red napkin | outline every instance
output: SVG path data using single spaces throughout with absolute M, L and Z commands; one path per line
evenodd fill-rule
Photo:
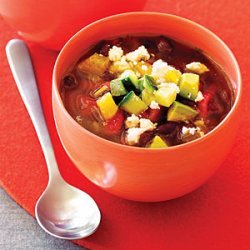
M 29 43 L 45 115 L 62 175 L 70 183 L 89 193 L 96 201 L 100 207 L 102 214 L 101 225 L 95 234 L 85 239 L 74 242 L 91 249 L 213 249 L 250 249 L 250 218 L 249 214 L 250 208 L 250 149 L 250 125 L 249 101 L 250 97 L 250 77 L 247 73 L 250 68 L 250 28 L 249 24 L 250 6 L 247 0 L 242 0 L 240 4 L 233 0 L 214 0 L 194 1 L 190 0 L 178 1 L 164 1 L 150 0 L 145 10 L 151 10 L 171 13 L 187 17 L 204 25 L 219 35 L 234 51 L 240 63 L 243 77 L 243 96 L 242 107 L 243 121 L 232 151 L 220 169 L 208 183 L 194 192 L 181 198 L 167 202 L 155 203 L 141 203 L 124 200 L 111 195 L 101 190 L 82 176 L 70 161 L 63 149 L 58 138 L 54 124 L 51 105 L 51 78 L 53 66 L 57 53 L 46 50 L 36 45 Z M 41 149 L 32 125 L 18 92 L 8 66 L 4 50 L 7 40 L 18 36 L 0 18 L 0 47 L 1 52 L 0 71 L 0 184 L 23 208 L 33 215 L 36 201 L 46 186 L 48 178 L 45 163 Z

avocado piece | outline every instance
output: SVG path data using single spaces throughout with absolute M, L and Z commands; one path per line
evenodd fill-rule
M 130 70 L 126 70 L 121 74 L 120 78 L 122 82 L 126 88 L 130 88 L 131 86 L 135 88 L 135 89 L 139 89 L 138 78 L 134 71 Z
M 198 94 L 199 88 L 199 75 L 192 73 L 185 73 L 181 76 L 179 85 L 180 91 L 179 95 L 180 95 L 183 97 L 194 101 L 196 98 Z
M 112 96 L 119 96 L 126 95 L 128 92 L 124 86 L 123 82 L 119 79 L 114 79 L 116 80 L 112 80 L 110 83 L 110 89 Z
M 166 107 L 170 107 L 173 102 L 175 101 L 177 94 L 176 89 L 172 87 L 160 87 L 155 93 L 155 100 L 161 105 Z
M 155 89 L 154 85 L 152 84 L 154 84 L 154 80 L 153 77 L 149 76 L 150 75 L 146 75 L 140 79 L 139 80 L 139 84 L 138 82 L 139 88 L 142 92 L 145 88 L 149 93 L 153 93 Z
M 151 143 L 149 144 L 148 148 L 167 148 L 168 146 L 166 143 L 160 136 L 156 135 L 153 139 Z
M 137 115 L 143 112 L 144 111 L 148 108 L 146 104 L 133 92 L 135 91 L 130 91 L 123 99 L 119 104 L 119 107 L 125 111 L 131 114 L 133 114 Z
M 181 121 L 188 121 L 194 119 L 198 114 L 198 112 L 194 109 L 190 107 L 179 102 L 175 101 L 171 106 L 168 111 L 167 116 L 167 121 L 172 121 L 176 122 Z

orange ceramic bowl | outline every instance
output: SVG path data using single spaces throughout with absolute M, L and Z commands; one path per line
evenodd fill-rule
M 181 196 L 190 192 L 206 182 L 221 164 L 226 157 L 232 145 L 237 129 L 239 117 L 239 105 L 241 89 L 241 80 L 240 69 L 234 56 L 230 50 L 215 34 L 203 27 L 193 22 L 183 18 L 171 15 L 158 13 L 127 13 L 106 18 L 98 21 L 84 28 L 71 38 L 61 51 L 56 62 L 53 74 L 53 108 L 56 125 L 62 143 L 67 153 L 73 162 L 86 177 L 101 188 L 115 195 L 128 199 L 140 201 L 160 201 L 172 199 Z M 225 71 L 231 81 L 235 97 L 234 105 L 229 113 L 225 118 L 215 129 L 199 139 L 185 144 L 164 149 L 151 149 L 126 146 L 106 140 L 93 134 L 82 127 L 69 115 L 64 107 L 59 91 L 60 82 L 67 69 L 80 58 L 83 53 L 90 47 L 102 40 L 125 35 L 126 34 L 135 35 L 142 34 L 161 34 L 183 42 L 188 43 L 201 49 L 215 60 Z
M 10 24 L 17 29 L 20 35 L 28 40 L 39 43 L 42 45 L 53 49 L 60 50 L 69 38 L 86 25 L 96 20 L 107 16 L 129 11 L 137 11 L 143 9 L 146 0 L 128 0 L 124 1 L 110 0 L 105 1 L 101 0 L 40 0 L 37 1 L 33 0 L 0 0 L 0 15 Z

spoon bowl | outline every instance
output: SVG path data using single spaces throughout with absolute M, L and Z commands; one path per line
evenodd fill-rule
M 61 178 L 57 178 L 55 182 L 52 181 L 48 186 L 37 202 L 35 210 L 36 217 L 38 222 L 43 229 L 50 234 L 59 238 L 70 239 L 76 239 L 86 237 L 90 235 L 95 231 L 98 226 L 100 222 L 101 217 L 100 212 L 94 200 L 87 194 L 72 186 L 68 184 Z
M 68 239 L 72 240 L 86 237 L 95 232 L 100 223 L 101 215 L 98 207 L 94 200 L 86 193 L 70 185 L 63 180 L 59 171 L 49 134 L 44 117 L 31 61 L 28 49 L 24 42 L 18 39 L 13 39 L 6 45 L 6 53 L 11 70 L 24 103 L 31 118 L 44 154 L 48 169 L 49 179 L 48 186 L 39 199 L 35 208 L 35 215 L 40 226 L 48 233 L 58 238 Z

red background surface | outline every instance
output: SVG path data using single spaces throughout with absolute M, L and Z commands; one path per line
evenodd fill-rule
M 91 249 L 250 249 L 250 154 L 250 110 L 250 73 L 250 24 L 250 9 L 249 0 L 236 1 L 232 0 L 214 0 L 194 1 L 190 0 L 178 1 L 164 1 L 150 0 L 145 9 L 146 10 L 165 12 L 179 15 L 195 21 L 209 28 L 224 40 L 234 52 L 241 68 L 243 79 L 242 123 L 231 153 L 219 170 L 210 180 L 207 184 L 187 196 L 171 201 L 152 204 L 132 202 L 115 197 L 101 190 L 92 184 L 82 176 L 69 160 L 60 143 L 55 129 L 51 106 L 51 77 L 53 65 L 57 54 L 30 43 L 29 44 L 35 69 L 44 110 L 62 175 L 70 183 L 88 192 L 97 202 L 102 212 L 102 221 L 100 227 L 96 233 L 86 239 L 77 241 L 77 243 Z M 8 40 L 17 36 L 15 32 L 0 18 L 0 49 L 1 53 L 0 68 L 0 183 L 13 198 L 25 209 L 34 216 L 34 204 L 46 186 L 48 178 L 44 159 L 34 130 L 28 115 L 20 97 L 7 64 L 4 48 Z

